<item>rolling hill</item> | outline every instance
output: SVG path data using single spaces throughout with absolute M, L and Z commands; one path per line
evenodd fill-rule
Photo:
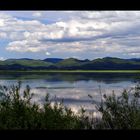
M 81 60 L 73 58 L 62 59 L 60 58 L 49 58 L 42 60 L 38 60 L 25 58 L 17 59 L 9 59 L 2 61 L 0 61 L 0 70 L 48 70 L 46 69 L 53 70 L 140 70 L 140 59 L 135 58 L 129 59 L 125 59 L 110 57 L 103 57 L 105 58 L 100 58 L 92 60 L 84 59 L 86 60 Z
M 58 58 L 45 58 L 47 59 L 42 60 L 46 62 L 57 63 L 63 60 L 64 59 Z

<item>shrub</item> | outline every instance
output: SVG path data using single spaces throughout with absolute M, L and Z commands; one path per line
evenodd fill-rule
M 102 118 L 96 118 L 89 116 L 85 115 L 85 109 L 82 108 L 79 114 L 74 114 L 71 109 L 63 105 L 63 102 L 57 102 L 56 99 L 53 107 L 49 98 L 49 94 L 46 94 L 45 102 L 42 108 L 37 104 L 30 102 L 33 96 L 33 92 L 32 94 L 30 88 L 28 84 L 22 93 L 21 86 L 21 81 L 17 85 L 7 86 L 0 86 L 0 129 L 140 129 L 140 87 L 138 84 L 136 87 L 129 90 L 124 90 L 120 96 L 116 96 L 114 92 L 111 96 L 104 95 L 104 101 L 102 100 L 100 105 L 96 107 L 101 115 L 102 113 Z M 101 90 L 100 93 L 101 95 Z
M 75 115 L 70 109 L 66 107 L 61 103 L 55 102 L 54 106 L 51 105 L 51 104 L 48 93 L 46 96 L 46 100 L 42 109 L 38 105 L 34 103 L 31 103 L 31 98 L 32 100 L 33 95 L 30 91 L 30 86 L 29 88 L 28 84 L 23 92 L 23 97 L 21 94 L 21 84 L 19 81 L 18 85 L 13 85 L 9 87 L 4 86 L 0 86 L 0 93 L 1 97 L 0 104 L 0 129 L 84 129 L 89 127 L 88 121 L 85 119 L 84 121 L 85 116 L 80 115 Z
M 117 97 L 114 93 L 110 96 L 103 95 L 105 100 L 98 108 L 98 111 L 102 113 L 102 119 L 100 120 L 98 120 L 98 124 L 96 125 L 96 129 L 140 129 L 140 92 L 140 87 L 138 84 L 135 88 L 131 88 L 129 91 L 125 90 L 122 92 L 121 96 L 119 96 Z

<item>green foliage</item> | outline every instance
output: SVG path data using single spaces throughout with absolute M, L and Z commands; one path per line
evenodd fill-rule
M 105 100 L 102 106 L 101 104 L 98 109 L 102 114 L 102 118 L 98 123 L 96 126 L 97 129 L 140 129 L 140 87 L 138 84 L 136 87 L 129 90 L 130 91 L 124 90 L 121 96 L 117 97 L 114 93 L 110 96 L 103 95 Z
M 69 109 L 66 107 L 61 103 L 55 102 L 53 107 L 51 104 L 48 93 L 46 96 L 46 100 L 44 105 L 41 109 L 38 104 L 32 103 L 31 104 L 31 100 L 33 95 L 30 91 L 30 87 L 26 85 L 26 89 L 23 92 L 23 96 L 21 93 L 21 84 L 19 81 L 18 85 L 14 85 L 9 87 L 3 86 L 0 87 L 1 98 L 0 105 L 0 129 L 84 129 L 88 127 L 88 123 L 83 119 L 86 117 L 76 115 Z
M 25 59 L 22 60 L 18 59 L 20 60 L 16 59 L 9 59 L 5 61 L 2 61 L 0 64 L 7 65 L 18 64 L 22 66 L 30 66 L 34 67 L 41 66 L 47 66 L 54 65 L 52 63 L 43 61 L 41 60 L 23 60 Z
M 81 65 L 81 62 L 77 59 L 71 58 L 67 58 L 69 59 L 65 59 L 56 64 L 59 68 L 60 66 L 63 67 L 68 67 L 66 66 L 70 67 L 74 66 Z
M 55 100 L 53 106 L 48 94 L 46 94 L 45 102 L 42 108 L 38 104 L 31 102 L 33 95 L 31 92 L 30 87 L 27 85 L 23 92 L 21 89 L 21 81 L 17 85 L 7 86 L 0 86 L 0 129 L 140 129 L 140 86 L 138 85 L 134 88 L 133 88 L 128 91 L 124 90 L 121 96 L 116 96 L 114 92 L 111 96 L 104 95 L 104 102 L 103 99 L 101 103 L 98 107 L 98 111 L 102 114 L 102 118 L 94 118 L 92 115 L 88 116 L 85 114 L 86 110 L 82 107 L 79 114 L 75 114 L 71 109 L 63 105 L 63 101 L 59 103 Z M 93 97 L 89 95 L 90 98 L 94 98 Z M 102 94 L 101 92 L 100 90 L 100 94 Z

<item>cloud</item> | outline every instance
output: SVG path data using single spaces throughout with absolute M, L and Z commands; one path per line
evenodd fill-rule
M 42 15 L 42 13 L 40 12 L 37 12 L 33 13 L 33 16 L 36 17 L 41 17 Z
M 6 60 L 4 57 L 0 57 L 0 61 L 2 61 Z
M 0 32 L 0 38 L 3 39 L 7 38 L 7 34 L 4 32 Z
M 42 43 L 37 40 L 23 40 L 21 41 L 17 41 L 11 42 L 9 43 L 7 48 L 6 49 L 10 51 L 27 52 L 38 52 L 46 50 L 46 47 L 45 46 L 41 44 Z
M 52 55 L 48 52 L 44 53 L 47 55 Z
M 140 38 L 140 12 L 138 11 L 81 11 L 59 12 L 55 12 L 56 19 L 61 18 L 61 21 L 59 20 L 55 22 L 47 24 L 43 23 L 36 17 L 42 17 L 42 12 L 33 12 L 32 16 L 33 16 L 37 19 L 30 19 L 26 20 L 20 19 L 0 12 L 0 39 L 7 38 L 9 41 L 5 50 L 25 53 L 30 52 L 35 53 L 47 51 L 46 55 L 50 55 L 50 52 L 54 54 L 60 54 L 65 53 L 70 56 L 73 52 L 73 56 L 75 56 L 77 52 L 77 57 L 84 53 L 88 55 L 89 52 L 93 54 L 105 54 L 116 55 L 114 54 L 123 56 L 123 54 L 130 56 L 138 54 L 139 50 Z M 43 16 L 50 14 L 43 12 Z M 65 18 L 66 14 L 69 18 Z M 58 17 L 60 13 L 61 17 Z

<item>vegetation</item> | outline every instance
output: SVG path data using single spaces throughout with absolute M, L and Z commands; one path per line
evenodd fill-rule
M 140 70 L 140 59 L 124 59 L 108 57 L 106 57 L 101 59 L 87 60 L 89 59 L 81 60 L 73 58 L 64 59 L 56 58 L 49 58 L 42 60 L 37 60 L 25 58 L 19 59 L 8 59 L 4 61 L 0 61 L 0 70 L 39 70 L 79 70 L 77 71 L 84 70 Z
M 47 66 L 51 65 L 51 63 L 40 60 L 36 60 L 30 59 L 32 60 L 24 59 L 7 59 L 9 60 L 2 61 L 1 64 L 6 65 L 10 65 L 17 64 L 23 66 L 33 66 L 31 67 L 43 66 L 43 65 Z
M 30 92 L 30 88 L 28 85 L 25 90 L 21 94 L 21 84 L 19 81 L 18 85 L 13 85 L 8 87 L 4 86 L 0 86 L 0 129 L 140 129 L 140 86 L 138 85 L 134 88 L 133 88 L 128 91 L 124 90 L 121 96 L 116 96 L 114 93 L 110 96 L 104 95 L 104 99 L 99 106 L 97 106 L 98 111 L 102 114 L 102 118 L 94 118 L 90 116 L 85 115 L 85 111 L 83 108 L 78 114 L 74 114 L 71 110 L 63 105 L 63 102 L 59 103 L 56 101 L 52 106 L 48 93 L 46 96 L 44 105 L 41 107 L 35 103 L 31 102 L 32 96 L 34 95 Z
M 132 88 L 128 91 L 124 90 L 121 96 L 117 97 L 116 96 L 114 93 L 110 96 L 106 97 L 108 96 L 104 95 L 105 102 L 104 103 L 102 102 L 98 109 L 102 114 L 102 118 L 96 126 L 97 129 L 140 129 L 140 86 L 138 85 L 134 88 Z
M 45 73 L 101 73 L 99 74 L 104 73 L 140 73 L 140 70 L 0 70 L 0 73 L 18 73 L 16 72 L 21 73 L 40 73 L 38 74 Z
M 54 106 L 51 105 L 48 94 L 46 96 L 45 103 L 43 107 L 41 108 L 36 104 L 35 103 L 31 103 L 31 100 L 33 95 L 30 91 L 30 87 L 28 85 L 26 88 L 23 92 L 23 95 L 21 95 L 21 84 L 19 81 L 19 84 L 15 86 L 14 85 L 9 87 L 3 86 L 0 87 L 0 93 L 1 97 L 0 106 L 0 129 L 85 129 L 89 127 L 89 125 L 83 113 L 85 112 L 81 111 L 81 115 L 75 115 L 71 110 L 66 107 L 61 103 L 59 103 L 55 102 Z

